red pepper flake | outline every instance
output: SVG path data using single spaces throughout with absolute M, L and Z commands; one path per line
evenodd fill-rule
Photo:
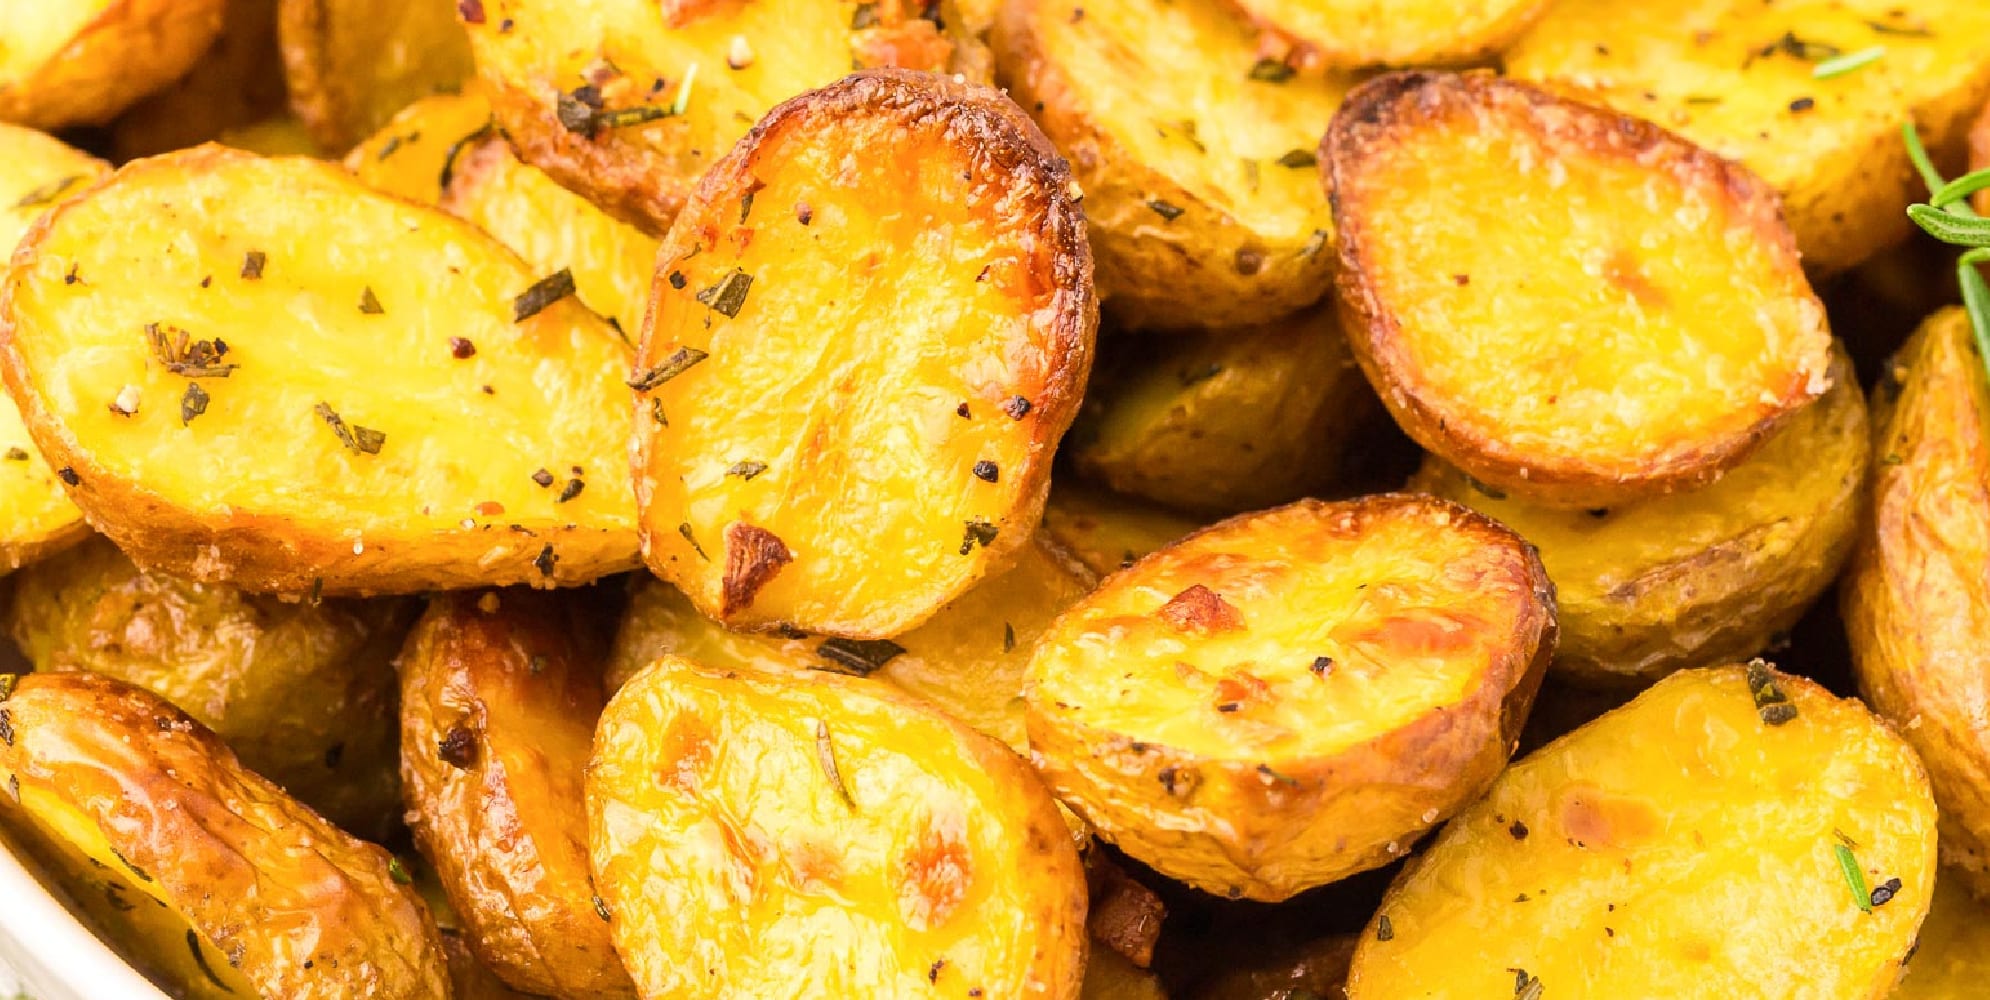
M 486 16 L 482 0 L 458 0 L 457 10 L 464 23 L 472 25 L 481 25 L 486 23 Z
M 459 724 L 449 728 L 437 742 L 437 751 L 439 759 L 460 770 L 466 770 L 475 764 L 477 757 L 477 741 L 474 733 L 466 727 Z
M 477 352 L 474 343 L 466 338 L 458 336 L 449 338 L 449 345 L 452 357 L 459 360 L 469 359 L 475 356 Z
M 505 507 L 498 501 L 485 501 L 477 504 L 474 509 L 476 514 L 483 517 L 496 517 L 505 514 Z
M 550 487 L 556 478 L 546 469 L 542 467 L 536 471 L 531 475 L 531 479 L 538 485 L 543 488 Z

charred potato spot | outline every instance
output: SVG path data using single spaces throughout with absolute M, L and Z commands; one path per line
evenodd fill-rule
M 318 142 L 327 149 L 344 150 L 373 132 L 411 101 L 460 86 L 474 72 L 469 44 L 455 21 L 452 0 L 279 0 L 278 28 L 291 105 Z
M 1432 457 L 1410 486 L 1465 504 L 1499 520 L 1536 545 L 1557 589 L 1561 634 L 1553 670 L 1574 682 L 1623 687 L 1687 667 L 1707 666 L 1762 652 L 1776 633 L 1787 631 L 1836 577 L 1855 537 L 1870 447 L 1865 404 L 1842 352 L 1835 358 L 1826 397 L 1796 414 L 1753 454 L 1708 487 L 1586 512 L 1546 508 L 1515 497 L 1492 498 L 1456 469 Z
M 44 129 L 105 123 L 138 99 L 177 78 L 199 59 L 221 28 L 225 0 L 70 0 L 66 2 L 9 2 L 0 17 L 0 121 Z
M 0 815 L 67 875 L 98 917 L 189 996 L 367 996 L 419 1000 L 448 995 L 438 933 L 416 895 L 395 877 L 396 864 L 385 851 L 348 836 L 242 766 L 213 733 L 153 695 L 112 679 L 80 672 L 25 676 L 6 700 L 17 738 L 0 751 L 0 770 L 21 790 L 17 799 L 0 800 Z
M 718 670 L 668 656 L 638 672 L 611 700 L 602 716 L 587 773 L 589 840 L 598 888 L 612 913 L 611 933 L 643 995 L 770 996 L 812 992 L 840 996 L 927 996 L 940 986 L 946 995 L 1077 997 L 1084 960 L 1085 877 L 1052 799 L 1014 753 L 875 681 L 779 668 Z M 659 784 L 657 770 L 679 768 L 679 721 L 688 717 L 725 734 L 725 751 L 698 760 L 692 781 Z
M 631 385 L 638 389 L 637 488 L 648 566 L 683 590 L 701 611 L 731 626 L 787 626 L 852 638 L 885 638 L 915 627 L 979 578 L 1011 562 L 1039 520 L 1053 447 L 1071 420 L 1089 368 L 1095 317 L 1088 254 L 1064 166 L 1033 126 L 995 91 L 918 74 L 868 71 L 781 105 L 713 170 L 659 252 L 652 304 Z M 893 552 L 898 569 L 878 574 L 864 568 L 870 552 Z M 812 205 L 811 225 L 766 207 Z M 1001 468 L 995 483 L 973 474 L 984 460 Z
M 600 1000 L 634 997 L 635 992 L 614 951 L 588 866 L 582 782 L 594 724 L 604 700 L 598 662 L 584 644 L 577 597 L 507 591 L 439 596 L 411 635 L 401 660 L 401 763 L 411 828 L 465 931 L 465 944 L 501 981 L 528 993 Z
M 1308 155 L 1351 81 L 1317 74 L 1271 78 L 1256 69 L 1262 59 L 1255 30 L 1217 0 L 1085 0 L 1028 0 L 1008 5 L 997 24 L 995 43 L 1002 82 L 1072 160 L 1098 265 L 1100 290 L 1117 320 L 1138 327 L 1232 326 L 1273 320 L 1318 300 L 1329 287 L 1331 219 L 1315 166 Z
M 1747 455 L 1770 431 L 1828 389 L 1829 333 L 1770 190 L 1746 171 L 1645 123 L 1491 76 L 1407 73 L 1372 80 L 1349 99 L 1321 144 L 1342 237 L 1341 306 L 1356 355 L 1409 435 L 1485 484 L 1553 506 L 1596 507 L 1706 483 Z M 1554 219 L 1553 227 L 1513 226 L 1514 219 Z
M 138 162 L 54 213 L 33 229 L 0 291 L 0 366 L 33 435 L 86 514 L 141 566 L 260 591 L 336 594 L 413 591 L 478 583 L 580 583 L 631 564 L 635 540 L 623 459 L 627 414 L 618 384 L 628 357 L 617 336 L 575 303 L 560 302 L 519 323 L 511 300 L 540 277 L 487 236 L 448 216 L 372 193 L 333 166 L 206 147 Z M 562 504 L 529 477 L 543 465 L 584 467 L 593 489 Z M 451 357 L 446 336 L 463 336 L 484 348 L 469 361 Z M 263 252 L 266 262 L 253 278 L 240 276 L 248 252 Z M 187 403 L 193 386 L 206 397 L 198 408 Z M 131 396 L 133 413 L 108 405 Z
M 1254 20 L 1292 47 L 1287 59 L 1302 64 L 1321 63 L 1344 67 L 1470 62 L 1496 55 L 1550 5 L 1548 0 L 1495 0 L 1488 2 L 1454 0 L 1239 0 L 1239 6 Z
M 1477 795 L 1501 768 L 1554 643 L 1554 593 L 1532 549 L 1501 525 L 1429 496 L 1390 495 L 1336 504 L 1308 501 L 1224 522 L 1163 548 L 1113 577 L 1063 615 L 1038 644 L 1030 665 L 1027 719 L 1033 758 L 1059 795 L 1121 849 L 1162 873 L 1212 892 L 1273 901 L 1401 856 L 1415 837 Z M 1227 628 L 1183 630 L 1169 607 L 1215 614 Z
M 1849 0 L 1835 3 L 1764 4 L 1732 0 L 1686 3 L 1622 3 L 1614 0 L 1557 1 L 1504 57 L 1508 75 L 1576 90 L 1585 98 L 1654 122 L 1719 155 L 1740 162 L 1777 190 L 1806 267 L 1826 274 L 1846 269 L 1911 234 L 1904 208 L 1925 195 L 1899 139 L 1901 123 L 1912 119 L 1941 163 L 1957 164 L 1970 117 L 1990 93 L 1990 57 L 1979 42 L 1990 29 L 1990 10 L 1971 0 L 1942 0 L 1906 6 L 1886 0 Z M 1885 55 L 1852 71 L 1818 78 L 1815 68 L 1829 60 L 1876 47 Z
M 1560 987 L 1613 996 L 1679 996 L 1787 991 L 1797 962 L 1803 989 L 1830 996 L 1885 996 L 1911 947 L 1935 881 L 1935 811 L 1920 764 L 1906 744 L 1855 701 L 1837 699 L 1806 679 L 1764 671 L 1788 698 L 1795 715 L 1780 726 L 1761 718 L 1743 668 L 1674 673 L 1639 697 L 1507 769 L 1484 798 L 1454 819 L 1394 883 L 1354 957 L 1347 993 L 1355 1000 L 1438 995 L 1509 995 L 1520 968 L 1549 995 Z M 1900 885 L 1891 896 L 1859 893 L 1847 875 L 1848 865 L 1867 887 Z

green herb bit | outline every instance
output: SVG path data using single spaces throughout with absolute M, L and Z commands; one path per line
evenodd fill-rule
M 1971 321 L 1974 341 L 1980 358 L 1990 366 L 1990 288 L 1977 266 L 1990 261 L 1990 233 L 1975 225 L 1983 221 L 1969 205 L 1967 195 L 1986 186 L 1978 178 L 1985 171 L 1979 171 L 1950 183 L 1943 179 L 1930 160 L 1911 119 L 1901 127 L 1910 158 L 1931 193 L 1931 204 L 1909 206 L 1909 217 L 1939 239 L 1972 247 L 1958 259 L 1957 274 L 1964 308 Z M 1932 201 L 1945 195 L 1938 208 Z
M 1248 74 L 1249 79 L 1262 82 L 1275 83 L 1283 83 L 1291 79 L 1297 72 L 1283 60 L 1268 58 L 1260 58 L 1251 68 Z
M 1860 867 L 1852 850 L 1841 842 L 1832 845 L 1839 866 L 1849 890 L 1858 908 L 1865 913 L 1872 913 L 1872 907 L 1870 894 L 1863 871 Z
M 231 348 L 221 338 L 205 339 L 192 339 L 187 331 L 169 324 L 149 323 L 143 329 L 153 355 L 169 372 L 189 378 L 226 377 L 240 365 L 221 362 Z
M 700 558 L 709 562 L 709 557 L 694 537 L 692 526 L 687 521 L 678 525 L 677 531 L 693 549 Z
M 327 402 L 321 401 L 314 405 L 314 411 L 333 431 L 343 446 L 353 453 L 375 455 L 381 451 L 386 437 L 385 433 L 374 429 L 355 424 L 348 424 Z
M 398 857 L 390 857 L 389 866 L 389 875 L 396 884 L 407 885 L 414 883 L 412 877 Z
M 662 363 L 646 371 L 636 373 L 626 384 L 638 392 L 648 392 L 675 378 L 709 357 L 708 352 L 691 347 L 681 347 L 664 359 Z
M 1772 671 L 1765 661 L 1757 658 L 1746 665 L 1745 676 L 1754 705 L 1762 721 L 1769 726 L 1781 726 L 1796 718 L 1799 712 L 1776 682 Z
M 848 807 L 854 810 L 857 805 L 840 775 L 828 726 L 824 721 L 817 719 L 814 725 L 817 761 L 824 774 L 838 795 Z
M 728 318 L 735 318 L 745 302 L 754 278 L 740 269 L 736 268 L 717 283 L 698 292 L 695 297 L 698 302 Z
M 576 286 L 570 267 L 562 269 L 535 282 L 513 299 L 513 323 L 521 323 L 535 316 L 554 303 L 575 294 Z
M 904 647 L 890 640 L 856 640 L 841 638 L 832 638 L 824 641 L 816 650 L 818 655 L 860 676 L 867 676 L 880 669 L 893 659 L 907 651 Z
M 181 401 L 181 413 L 183 427 L 189 425 L 191 420 L 205 413 L 211 398 L 196 382 L 188 382 Z
M 75 174 L 62 177 L 41 186 L 27 193 L 12 206 L 17 209 L 40 207 L 52 204 L 66 191 L 73 186 L 88 179 L 87 175 Z
M 1276 161 L 1280 166 L 1296 169 L 1317 166 L 1317 154 L 1311 150 L 1295 148 L 1280 156 Z
M 488 121 L 477 129 L 456 140 L 446 150 L 442 168 L 439 173 L 438 184 L 440 190 L 447 191 L 453 183 L 455 168 L 458 159 L 465 150 L 495 133 L 495 121 Z
M 670 111 L 673 116 L 682 116 L 688 108 L 693 84 L 698 70 L 698 63 L 694 62 L 688 66 L 685 77 L 673 102 Z
M 1945 208 L 1961 202 L 1978 192 L 1990 188 L 1990 167 L 1964 175 L 1943 185 L 1931 194 L 1928 204 L 1936 208 Z
M 1884 46 L 1876 45 L 1864 49 L 1823 60 L 1815 65 L 1812 72 L 1813 79 L 1827 80 L 1848 74 L 1878 61 L 1887 53 Z

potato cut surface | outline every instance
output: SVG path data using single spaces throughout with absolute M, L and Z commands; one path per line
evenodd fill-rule
M 646 561 L 708 616 L 735 627 L 780 625 L 855 638 L 885 638 L 915 627 L 981 577 L 1010 563 L 1039 521 L 1053 449 L 1072 419 L 1089 370 L 1096 312 L 1086 240 L 1064 166 L 1033 125 L 995 91 L 917 73 L 862 73 L 780 106 L 711 173 L 659 252 L 652 304 L 631 384 L 637 388 L 636 479 Z
M 1059 795 L 1117 846 L 1163 873 L 1218 894 L 1276 900 L 1405 854 L 1416 835 L 1478 794 L 1503 764 L 1554 642 L 1553 588 L 1531 548 L 1504 528 L 1461 507 L 1426 496 L 1388 495 L 1334 504 L 1310 501 L 1232 519 L 1163 548 L 1116 575 L 1062 616 L 1039 642 L 1028 671 L 1027 718 L 1033 758 Z
M 1303 59 L 1318 59 L 1339 67 L 1376 64 L 1449 63 L 1472 61 L 1496 54 L 1549 5 L 1546 0 L 1254 0 L 1237 0 L 1238 6 L 1267 28 L 1289 37 Z
M 1130 498 L 1061 480 L 1045 508 L 1043 532 L 1098 575 L 1105 576 L 1129 566 L 1143 556 L 1189 534 L 1203 524 L 1198 520 Z
M 1835 580 L 1856 534 L 1870 447 L 1866 408 L 1848 360 L 1835 357 L 1828 394 L 1792 417 L 1761 448 L 1707 487 L 1617 506 L 1578 510 L 1551 509 L 1508 495 L 1495 496 L 1441 460 L 1429 459 L 1410 486 L 1472 507 L 1505 524 L 1536 545 L 1557 589 L 1561 634 L 1553 669 L 1575 682 L 1624 687 L 1686 667 L 1707 666 L 1762 652 Z
M 460 93 L 432 95 L 410 103 L 384 125 L 345 154 L 344 166 L 369 187 L 427 205 L 439 205 L 463 155 L 496 130 L 490 106 L 479 85 L 472 81 Z
M 1775 426 L 1828 389 L 1829 333 L 1770 190 L 1752 175 L 1649 125 L 1487 75 L 1396 74 L 1369 83 L 1343 108 L 1323 143 L 1342 237 L 1342 305 L 1356 354 L 1400 424 L 1420 443 L 1491 486 L 1557 506 L 1598 506 L 1704 483 L 1743 457 Z
M 615 941 L 645 998 L 799 996 L 1077 998 L 1084 965 L 1086 889 L 1076 851 L 1052 800 L 1022 760 L 1004 747 L 873 681 L 812 672 L 716 669 L 668 656 L 639 673 L 615 695 L 601 719 L 587 776 L 589 835 L 597 886 L 610 910 Z
M 1143 327 L 1233 326 L 1276 319 L 1317 300 L 1330 289 L 1332 223 L 1313 151 L 1351 81 L 1342 75 L 1297 74 L 1283 62 L 1263 57 L 1251 26 L 1220 0 L 1027 0 L 1006 6 L 996 34 L 996 49 L 1004 83 L 1072 161 L 1098 261 L 1100 288 L 1120 322 Z
M 0 361 L 32 434 L 82 509 L 141 566 L 257 590 L 293 593 L 409 592 L 481 582 L 578 583 L 631 564 L 635 548 L 625 460 L 627 351 L 613 332 L 576 302 L 552 297 L 538 275 L 490 238 L 445 215 L 372 193 L 333 166 L 204 148 L 136 163 L 54 215 L 29 238 L 0 296 Z
M 453 0 L 279 0 L 278 30 L 291 105 L 313 135 L 326 149 L 343 150 L 369 135 L 411 101 L 459 86 L 475 72 L 469 45 L 456 21 Z
M 1921 765 L 1907 745 L 1856 701 L 1837 699 L 1808 680 L 1778 673 L 1759 665 L 1683 672 L 1508 769 L 1483 799 L 1453 821 L 1392 886 L 1355 956 L 1347 989 L 1352 999 L 1515 995 L 1520 976 L 1542 985 L 1533 995 L 1709 997 L 1885 997 L 1927 911 L 1935 877 L 1935 813 Z
M 435 925 L 388 852 L 345 834 L 241 765 L 213 733 L 156 696 L 116 680 L 82 672 L 19 677 L 0 706 L 0 771 L 15 794 L 0 799 L 0 816 L 68 877 L 73 892 L 180 991 L 195 998 L 260 996 L 426 1000 L 447 996 L 443 956 Z
M 1666 0 L 1644 3 L 1576 0 L 1555 3 L 1505 56 L 1510 76 L 1574 87 L 1615 109 L 1650 120 L 1719 155 L 1743 163 L 1778 191 L 1807 268 L 1828 274 L 1854 265 L 1915 231 L 1903 210 L 1926 195 L 1900 138 L 1901 123 L 1911 119 L 1952 176 L 1970 118 L 1990 95 L 1990 7 L 1975 0 L 1937 0 L 1904 5 L 1890 0 L 1761 3 L 1750 0 Z M 1830 73 L 1831 60 L 1864 54 L 1876 46 L 1884 53 L 1852 71 Z
M 101 124 L 138 99 L 178 78 L 203 54 L 220 30 L 226 0 L 11 0 L 0 9 L 0 120 L 40 128 Z

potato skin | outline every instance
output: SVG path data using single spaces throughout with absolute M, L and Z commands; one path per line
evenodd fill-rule
M 1682 668 L 1714 665 L 1761 653 L 1835 580 L 1857 534 L 1871 445 L 1865 403 L 1850 366 L 1840 351 L 1831 371 L 1832 387 L 1822 399 L 1797 413 L 1754 453 L 1708 487 L 1619 506 L 1583 511 L 1553 510 L 1505 495 L 1494 497 L 1455 468 L 1431 457 L 1408 486 L 1464 504 L 1503 522 L 1539 547 L 1550 577 L 1556 581 L 1562 634 L 1551 671 L 1573 683 L 1606 687 L 1635 687 Z
M 646 998 L 787 996 L 812 991 L 828 996 L 905 997 L 945 994 L 1076 1000 L 1085 963 L 1086 882 L 1074 845 L 1050 795 L 1015 753 L 876 681 L 812 671 L 715 669 L 667 656 L 643 670 L 612 697 L 598 727 L 586 783 L 592 863 L 623 959 Z
M 1643 121 L 1568 100 L 1537 87 L 1483 74 L 1405 72 L 1372 79 L 1349 96 L 1320 145 L 1342 244 L 1339 305 L 1357 357 L 1396 420 L 1411 437 L 1484 483 L 1549 506 L 1588 509 L 1705 485 L 1754 450 L 1772 431 L 1826 390 L 1831 341 L 1823 310 L 1805 278 L 1772 190 L 1746 171 Z M 1572 214 L 1554 221 L 1559 242 L 1531 229 L 1522 232 L 1568 256 L 1548 268 L 1527 247 L 1493 242 L 1458 247 L 1475 211 L 1507 212 L 1551 198 Z M 1458 187 L 1427 191 L 1438 161 L 1501 186 L 1498 210 L 1463 198 Z M 1466 360 L 1507 367 L 1497 384 L 1467 375 Z M 1632 370 L 1643 390 L 1634 400 L 1618 391 Z M 1732 256 L 1716 268 L 1703 259 L 1718 251 Z M 1628 339 L 1609 322 L 1638 328 Z
M 1935 810 L 1921 766 L 1909 746 L 1854 699 L 1839 700 L 1809 680 L 1761 668 L 1796 715 L 1777 726 L 1763 720 L 1741 666 L 1673 673 L 1630 703 L 1509 767 L 1484 798 L 1449 823 L 1433 844 L 1398 877 L 1360 941 L 1347 986 L 1350 999 L 1513 995 L 1519 969 L 1542 984 L 1544 995 L 1678 998 L 1756 996 L 1877 999 L 1888 994 L 1928 907 L 1935 880 Z M 1834 853 L 1847 837 L 1869 887 L 1897 876 L 1903 884 L 1891 900 L 1863 914 Z
M 1401 857 L 1418 835 L 1471 800 L 1503 767 L 1555 644 L 1554 590 L 1532 548 L 1506 528 L 1465 508 L 1426 496 L 1399 494 L 1335 503 L 1306 501 L 1225 521 L 1159 550 L 1112 577 L 1061 617 L 1038 643 L 1030 664 L 1026 706 L 1032 760 L 1061 798 L 1116 846 L 1165 875 L 1225 897 L 1274 901 Z
M 287 109 L 282 60 L 276 37 L 277 0 L 226 0 L 221 30 L 211 45 L 184 76 L 126 109 L 110 126 L 111 155 L 118 163 L 220 139 L 225 134 L 283 114 Z
M 395 678 L 392 662 L 416 610 L 401 600 L 327 600 L 315 606 L 246 594 L 224 584 L 203 584 L 140 570 L 107 541 L 97 538 L 18 574 L 4 617 L 7 632 L 39 671 L 90 671 L 143 687 L 173 703 L 216 732 L 246 765 L 346 830 L 379 841 L 400 827 L 394 724 Z
M 381 126 L 409 102 L 436 92 L 456 89 L 475 72 L 468 41 L 457 24 L 451 0 L 278 0 L 278 34 L 291 107 L 320 145 L 329 150 L 346 150 Z
M 514 254 L 459 219 L 375 194 L 332 165 L 205 147 L 135 162 L 41 220 L 25 239 L 0 287 L 0 369 L 32 435 L 92 522 L 143 567 L 263 593 L 361 595 L 514 583 L 575 586 L 635 562 L 634 509 L 624 477 L 626 345 L 584 307 L 564 299 L 519 322 L 515 300 L 539 279 Z M 158 361 L 145 333 L 151 322 L 193 338 L 224 337 L 243 367 L 227 378 L 201 376 L 212 403 L 198 419 L 182 419 L 187 378 Z M 318 404 L 345 421 L 389 435 L 372 454 L 338 436 Z M 201 233 L 197 253 L 116 253 L 114 243 L 182 240 Z M 583 493 L 537 485 L 538 466 L 586 480 Z M 261 310 L 307 310 L 309 320 L 271 328 Z M 130 386 L 145 404 L 128 416 L 111 408 Z M 262 277 L 242 277 L 250 250 L 267 250 Z M 472 341 L 469 357 L 456 357 L 451 333 Z
M 346 835 L 244 767 L 214 734 L 160 698 L 116 680 L 83 672 L 23 676 L 0 706 L 0 767 L 21 790 L 21 800 L 59 803 L 90 826 L 155 895 L 173 907 L 260 995 L 290 998 L 398 998 L 429 1000 L 449 995 L 441 946 L 434 923 L 412 890 L 398 882 L 386 851 Z
M 1220 0 L 1019 0 L 1004 6 L 994 34 L 1000 81 L 1072 161 L 1098 266 L 1098 284 L 1109 314 L 1125 328 L 1235 327 L 1270 322 L 1316 302 L 1330 289 L 1332 220 L 1310 156 L 1320 132 L 1352 80 L 1312 72 L 1279 82 L 1260 79 L 1257 34 Z M 1306 161 L 1289 166 L 1280 161 L 1297 153 Z
M 661 248 L 636 368 L 635 487 L 644 559 L 654 573 L 678 586 L 706 616 L 734 628 L 801 630 L 858 639 L 888 638 L 914 628 L 985 575 L 1011 564 L 1040 521 L 1054 450 L 1076 413 L 1091 365 L 1097 308 L 1083 223 L 1064 163 L 1033 123 L 997 90 L 916 72 L 874 69 L 780 104 L 706 176 Z M 893 575 L 860 572 L 865 555 L 882 549 L 900 557 Z M 904 184 L 908 170 L 919 170 L 921 198 L 909 202 L 883 185 Z M 885 300 L 895 320 L 880 323 Z
M 1874 399 L 1876 434 L 1871 506 L 1841 588 L 1841 607 L 1861 692 L 1876 711 L 1899 727 L 1926 764 L 1942 811 L 1942 858 L 1979 895 L 1990 899 L 1990 752 L 1981 740 L 1981 708 L 1990 698 L 1990 681 L 1980 667 L 1983 647 L 1990 641 L 1990 606 L 1982 598 L 1983 567 L 1990 554 L 1990 396 L 1984 384 L 1983 362 L 1975 355 L 1967 313 L 1955 306 L 1927 320 L 1882 374 Z
M 588 865 L 582 779 L 596 719 L 604 702 L 598 658 L 588 655 L 571 595 L 511 590 L 438 596 L 411 634 L 401 662 L 400 758 L 410 827 L 462 923 L 467 944 L 499 978 L 517 990 L 583 1000 L 636 996 L 596 909 Z
M 27 21 L 54 20 L 61 24 L 38 26 L 32 33 L 50 43 L 44 51 L 0 53 L 0 120 L 42 129 L 105 123 L 138 99 L 176 79 L 199 59 L 221 28 L 225 0 L 70 0 L 54 4 L 38 4 L 17 15 L 13 30 L 29 32 Z M 39 54 L 40 62 L 26 62 Z

